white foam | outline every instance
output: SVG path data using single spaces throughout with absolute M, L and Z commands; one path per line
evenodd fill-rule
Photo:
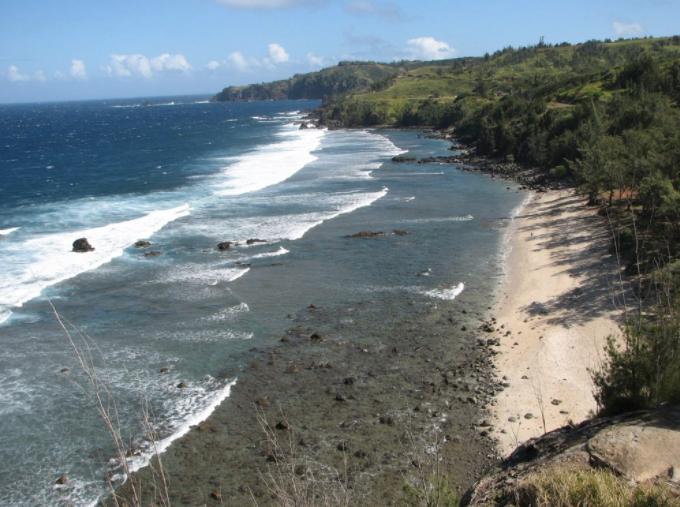
M 325 134 L 326 130 L 314 129 L 301 130 L 291 127 L 284 127 L 283 131 L 278 135 L 285 140 L 261 147 L 255 151 L 238 158 L 236 162 L 225 168 L 222 175 L 226 180 L 217 185 L 216 195 L 231 196 L 257 191 L 284 181 L 292 176 L 305 166 L 318 158 L 311 154 L 319 147 L 321 140 Z
M 474 216 L 469 214 L 462 216 L 440 217 L 425 218 L 419 219 L 408 219 L 400 221 L 403 223 L 421 224 L 430 223 L 435 223 L 458 222 L 465 222 L 474 220 Z
M 6 251 L 11 254 L 4 261 L 4 275 L 0 282 L 0 323 L 11 315 L 10 307 L 20 307 L 26 302 L 39 296 L 45 288 L 99 267 L 122 255 L 124 250 L 140 238 L 148 238 L 171 222 L 190 214 L 190 208 L 187 204 L 170 209 L 153 211 L 139 218 L 110 224 L 96 228 L 40 235 L 22 242 L 12 243 Z M 96 250 L 84 253 L 72 252 L 72 241 L 85 237 Z
M 209 104 L 210 102 L 210 100 L 203 100 L 199 101 L 195 101 L 194 104 Z
M 8 236 L 14 232 L 15 232 L 21 228 L 19 227 L 12 227 L 14 228 L 0 229 L 0 236 Z
M 283 247 L 280 247 L 277 251 L 271 252 L 267 252 L 254 255 L 249 259 L 256 259 L 274 257 L 280 256 L 289 253 L 289 252 L 290 251 Z
M 461 282 L 454 286 L 447 289 L 437 289 L 426 291 L 422 291 L 421 293 L 428 296 L 435 298 L 452 301 L 464 291 L 465 286 L 463 282 Z
M 233 321 L 236 317 L 242 313 L 246 313 L 250 311 L 249 306 L 244 301 L 238 305 L 232 306 L 219 311 L 208 317 L 205 317 L 204 320 L 213 321 Z
M 231 282 L 245 275 L 251 268 L 237 267 L 229 265 L 219 266 L 213 266 L 200 263 L 188 263 L 175 266 L 168 272 L 159 281 L 163 283 L 196 283 L 202 285 L 216 286 L 221 282 Z
M 152 458 L 165 452 L 174 441 L 180 438 L 189 432 L 191 427 L 199 424 L 207 419 L 212 413 L 225 399 L 229 397 L 231 389 L 236 383 L 237 378 L 225 384 L 222 388 L 212 392 L 209 396 L 202 394 L 205 399 L 203 400 L 202 407 L 198 408 L 191 406 L 187 408 L 180 407 L 180 411 L 191 414 L 177 423 L 173 429 L 172 434 L 149 445 L 146 451 L 140 456 L 133 457 L 128 460 L 128 471 L 135 472 L 149 464 Z M 195 400 L 185 400 L 191 405 L 196 404 Z M 199 388 L 195 390 L 203 390 Z

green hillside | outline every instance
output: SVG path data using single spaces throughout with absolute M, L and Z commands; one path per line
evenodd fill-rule
M 218 101 L 276 100 L 291 99 L 317 99 L 349 92 L 367 91 L 381 86 L 407 68 L 416 64 L 405 64 L 399 63 L 387 64 L 368 62 L 342 62 L 336 66 L 328 68 L 312 73 L 296 75 L 289 79 L 267 83 L 228 87 L 224 89 L 213 98 Z

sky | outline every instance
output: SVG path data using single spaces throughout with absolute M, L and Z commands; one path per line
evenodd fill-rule
M 455 0 L 0 0 L 0 103 L 197 94 L 213 94 L 225 86 L 270 81 L 336 64 L 340 60 L 368 60 L 435 59 L 481 55 L 504 47 L 536 44 L 543 35 L 548 43 L 579 42 L 590 39 L 673 35 L 680 34 L 680 0 Z

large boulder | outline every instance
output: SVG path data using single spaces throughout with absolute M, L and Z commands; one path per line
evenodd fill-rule
M 93 251 L 96 249 L 90 244 L 86 238 L 79 238 L 73 242 L 72 247 L 72 251 L 75 252 L 81 253 Z
M 643 411 L 606 418 L 597 418 L 586 421 L 576 426 L 566 426 L 529 441 L 520 446 L 494 470 L 490 471 L 467 492 L 461 505 L 487 506 L 492 505 L 522 505 L 526 503 L 516 502 L 538 481 L 553 478 L 557 481 L 566 474 L 607 471 L 632 486 L 639 485 L 660 484 L 667 488 L 672 496 L 680 495 L 680 407 L 667 406 L 655 410 Z
M 223 251 L 229 250 L 231 248 L 232 242 L 230 241 L 224 241 L 219 243 L 218 242 L 217 248 L 218 250 Z

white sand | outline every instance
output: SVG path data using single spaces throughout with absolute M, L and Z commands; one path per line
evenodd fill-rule
M 506 260 L 506 278 L 499 299 L 496 315 L 501 343 L 495 362 L 498 376 L 510 385 L 497 396 L 492 411 L 495 432 L 502 455 L 507 455 L 520 443 L 566 424 L 570 420 L 578 422 L 588 417 L 596 408 L 591 370 L 601 366 L 604 357 L 603 350 L 607 336 L 620 334 L 616 320 L 619 313 L 621 294 L 616 264 L 607 249 L 608 234 L 607 223 L 570 191 L 553 191 L 536 194 L 515 220 L 509 242 L 511 249 Z

